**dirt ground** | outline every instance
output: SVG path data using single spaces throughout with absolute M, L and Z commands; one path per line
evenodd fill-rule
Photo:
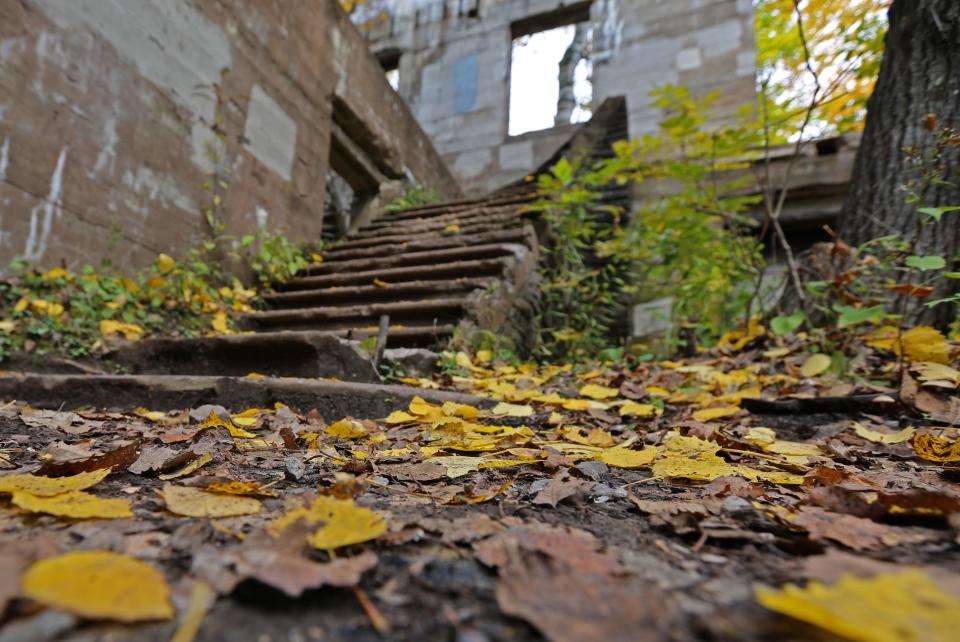
M 417 403 L 386 419 L 324 423 L 316 412 L 279 406 L 246 412 L 212 406 L 159 414 L 135 409 L 53 412 L 9 404 L 0 411 L 0 451 L 7 474 L 26 473 L 61 480 L 111 467 L 110 475 L 83 491 L 101 500 L 123 500 L 132 511 L 126 517 L 76 519 L 67 508 L 31 509 L 16 494 L 0 496 L 0 608 L 5 604 L 0 640 L 169 640 L 194 610 L 202 616 L 194 639 L 214 641 L 401 640 L 829 640 L 834 633 L 761 605 L 757 591 L 816 581 L 829 586 L 844 577 L 870 578 L 914 567 L 954 600 L 960 598 L 960 559 L 955 516 L 960 510 L 960 469 L 941 442 L 940 461 L 930 461 L 919 435 L 955 435 L 904 401 L 903 392 L 862 383 L 841 393 L 886 395 L 872 413 L 852 403 L 850 412 L 751 413 L 729 395 L 759 384 L 763 400 L 808 399 L 804 391 L 837 392 L 838 382 L 791 376 L 789 364 L 749 370 L 747 358 L 701 360 L 692 371 L 652 365 L 543 373 L 472 365 L 420 385 L 486 392 L 506 401 L 492 411 Z M 39 598 L 19 582 L 34 562 L 75 551 L 111 551 L 146 563 L 163 574 L 176 615 L 164 621 L 125 623 L 83 613 L 84 608 Z M 330 549 L 308 545 L 304 535 L 328 522 L 295 521 L 285 531 L 270 531 L 279 519 L 320 499 L 374 512 L 373 531 Z M 196 489 L 212 500 L 199 514 L 184 514 L 168 495 L 171 487 Z M 230 516 L 217 511 L 223 496 L 254 501 L 254 512 Z M 202 583 L 213 596 L 197 608 L 196 586 Z M 233 482 L 248 483 L 233 494 L 213 488 Z

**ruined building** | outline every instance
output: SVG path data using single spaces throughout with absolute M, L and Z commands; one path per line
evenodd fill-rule
M 524 84 L 545 80 L 557 85 L 557 62 L 577 25 L 588 40 L 581 48 L 587 113 L 615 95 L 626 97 L 629 136 L 635 137 L 655 131 L 660 117 L 649 94 L 653 89 L 669 83 L 685 85 L 695 93 L 720 92 L 717 118 L 754 99 L 755 63 L 753 12 L 751 0 L 490 0 L 367 0 L 353 15 L 385 69 L 396 74 L 397 88 L 467 194 L 481 194 L 509 183 L 536 168 L 569 139 L 577 126 L 568 119 L 556 119 L 558 86 L 537 88 L 547 98 L 545 105 L 528 104 L 544 98 L 525 91 Z M 546 79 L 523 77 L 516 83 L 510 73 L 524 71 L 511 63 L 537 44 L 537 35 L 553 32 L 556 40 L 562 27 L 569 27 L 560 51 L 533 51 L 533 56 L 556 56 L 539 66 Z M 524 110 L 552 109 L 544 128 L 513 135 L 518 130 L 511 121 L 511 93 L 523 93 Z
M 533 195 L 524 177 L 567 155 L 608 153 L 613 141 L 654 131 L 661 114 L 651 105 L 650 90 L 667 83 L 683 84 L 695 92 L 719 91 L 718 119 L 754 98 L 753 18 L 751 0 L 368 0 L 348 17 L 337 0 L 264 3 L 251 0 L 23 0 L 0 5 L 0 265 L 20 256 L 39 266 L 77 268 L 108 258 L 116 268 L 137 268 L 164 252 L 180 257 L 215 228 L 227 241 L 258 230 L 282 231 L 294 240 L 341 239 L 321 264 L 311 266 L 266 300 L 268 309 L 247 316 L 261 349 L 279 361 L 257 369 L 320 375 L 302 363 L 291 372 L 289 357 L 337 336 L 358 339 L 375 335 L 382 318 L 388 316 L 390 345 L 432 345 L 455 334 L 463 318 L 493 330 L 530 328 L 529 294 L 534 287 L 540 240 L 522 211 Z M 852 152 L 842 142 L 811 146 L 791 176 L 795 191 L 783 221 L 811 226 L 838 208 Z M 383 206 L 411 185 L 428 185 L 445 204 L 386 214 Z M 543 56 L 554 60 L 551 72 L 533 76 L 519 62 Z M 177 360 L 157 354 L 150 367 L 175 373 Z M 198 346 L 179 346 L 179 354 L 190 364 Z M 517 120 L 525 112 L 541 113 L 539 119 Z M 301 333 L 294 347 L 288 329 Z

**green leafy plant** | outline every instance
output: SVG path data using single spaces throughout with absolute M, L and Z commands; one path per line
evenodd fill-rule
M 390 201 L 384 208 L 385 212 L 392 213 L 414 208 L 426 206 L 438 203 L 442 201 L 442 195 L 433 187 L 421 185 L 415 185 L 406 190 L 404 193 Z
M 241 238 L 240 247 L 248 252 L 247 261 L 256 274 L 261 288 L 268 289 L 287 281 L 310 263 L 310 259 L 319 260 L 322 249 L 319 244 L 299 244 L 292 242 L 283 234 L 269 231 L 261 231 L 254 235 L 248 235 Z

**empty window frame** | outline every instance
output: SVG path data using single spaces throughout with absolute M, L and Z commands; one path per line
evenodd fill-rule
M 513 25 L 512 32 L 510 97 L 508 123 L 508 134 L 513 136 L 572 123 L 583 122 L 591 118 L 592 86 L 592 66 L 590 58 L 592 46 L 592 26 L 589 19 L 589 3 L 580 3 L 557 13 L 536 17 Z

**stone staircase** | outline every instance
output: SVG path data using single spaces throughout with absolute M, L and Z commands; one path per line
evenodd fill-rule
M 498 281 L 517 279 L 533 266 L 538 246 L 532 223 L 522 217 L 523 208 L 535 198 L 531 189 L 518 189 L 486 199 L 462 201 L 416 208 L 384 216 L 354 231 L 324 254 L 324 262 L 310 265 L 264 300 L 269 308 L 246 316 L 245 323 L 257 332 L 310 331 L 359 340 L 377 334 L 381 315 L 389 316 L 388 347 L 415 347 L 436 346 L 451 336 L 462 319 L 469 315 L 477 294 L 491 287 Z

